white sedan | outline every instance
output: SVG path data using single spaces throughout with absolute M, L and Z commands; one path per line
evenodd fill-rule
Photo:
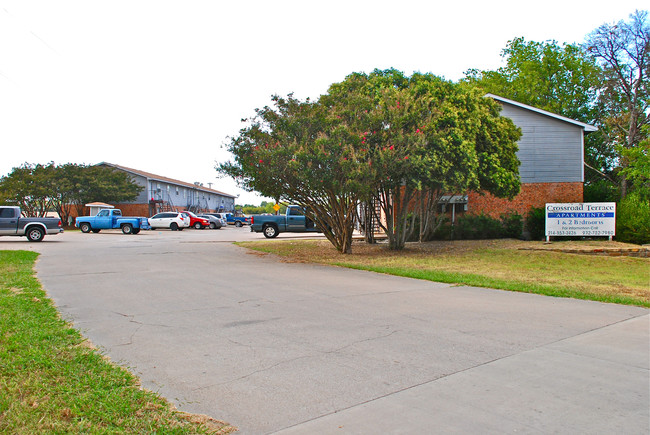
M 185 227 L 189 227 L 190 223 L 189 217 L 184 217 L 181 213 L 173 212 L 163 212 L 155 215 L 148 219 L 149 224 L 152 230 L 158 228 L 168 228 L 173 231 L 182 231 Z

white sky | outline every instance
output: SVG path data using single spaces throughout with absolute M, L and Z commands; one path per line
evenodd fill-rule
M 215 183 L 211 187 L 240 197 L 237 203 L 258 203 L 262 198 L 239 189 L 231 179 L 217 179 L 214 163 L 229 160 L 229 154 L 222 148 L 227 136 L 238 133 L 241 118 L 252 116 L 255 108 L 269 104 L 272 94 L 317 98 L 332 83 L 342 81 L 348 73 L 393 67 L 410 74 L 414 71 L 428 72 L 457 81 L 468 68 L 493 69 L 501 65 L 500 53 L 507 41 L 519 36 L 536 41 L 582 42 L 585 36 L 601 24 L 625 19 L 645 2 L 622 0 L 564 1 L 450 1 L 446 2 L 405 0 L 397 1 L 229 1 L 60 1 L 0 0 L 0 177 L 23 163 L 114 163 L 189 182 Z

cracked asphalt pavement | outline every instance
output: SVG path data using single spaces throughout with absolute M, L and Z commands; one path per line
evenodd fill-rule
M 243 229 L 228 228 L 220 230 L 153 231 L 127 236 L 113 231 L 96 234 L 65 233 L 36 244 L 13 238 L 0 238 L 0 249 L 35 249 L 42 253 L 36 265 L 37 275 L 63 315 L 110 358 L 139 375 L 145 388 L 161 393 L 182 410 L 226 420 L 245 434 L 502 433 L 649 433 L 649 317 L 647 309 L 435 283 L 332 267 L 282 262 L 272 256 L 251 255 L 230 241 L 262 238 Z

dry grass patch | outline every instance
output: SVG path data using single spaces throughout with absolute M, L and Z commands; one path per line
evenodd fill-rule
M 341 266 L 430 280 L 544 294 L 646 306 L 650 306 L 650 259 L 644 258 L 579 255 L 554 251 L 559 248 L 590 251 L 603 248 L 626 249 L 639 246 L 621 243 L 592 241 L 580 242 L 557 242 L 547 245 L 542 242 L 529 242 L 516 240 L 442 241 L 423 243 L 409 243 L 404 251 L 399 252 L 389 251 L 385 244 L 370 245 L 360 242 L 354 242 L 352 255 L 342 255 L 335 250 L 328 241 L 320 240 L 245 242 L 238 244 L 259 251 L 278 255 L 285 261 L 311 262 Z

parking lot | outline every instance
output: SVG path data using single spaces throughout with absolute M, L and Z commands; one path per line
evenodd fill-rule
M 246 434 L 281 433 L 313 434 L 332 433 L 649 433 L 649 311 L 641 308 L 427 282 L 340 268 L 284 262 L 234 246 L 232 240 L 267 239 L 244 228 L 229 227 L 220 230 L 144 231 L 137 235 L 123 235 L 119 230 L 90 234 L 71 232 L 47 237 L 43 243 L 29 243 L 23 238 L 0 238 L 0 249 L 35 249 L 42 253 L 37 263 L 37 275 L 63 315 L 108 356 L 140 376 L 145 387 L 158 392 L 185 411 L 206 414 L 229 422 Z M 281 234 L 277 239 L 312 236 Z

